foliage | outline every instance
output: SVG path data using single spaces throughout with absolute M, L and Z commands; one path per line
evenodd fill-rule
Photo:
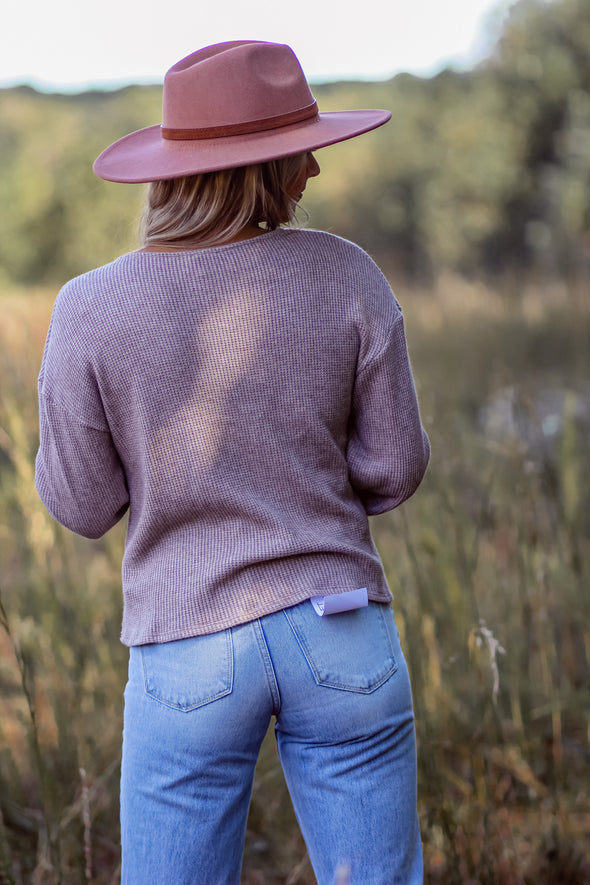
M 514 277 L 532 269 L 541 273 L 587 279 L 590 247 L 590 7 L 586 0 L 520 0 L 514 6 L 496 45 L 480 68 L 463 74 L 448 70 L 429 80 L 402 74 L 384 83 L 343 83 L 319 85 L 314 89 L 322 110 L 378 106 L 391 109 L 393 121 L 371 135 L 318 153 L 325 174 L 310 184 L 306 201 L 315 226 L 328 228 L 365 246 L 394 278 L 429 284 L 444 269 L 481 277 Z M 154 87 L 130 87 L 115 93 L 93 92 L 74 96 L 42 95 L 23 87 L 0 92 L 0 112 L 3 123 L 0 135 L 0 202 L 9 209 L 0 223 L 0 273 L 6 282 L 55 284 L 106 261 L 134 245 L 143 187 L 115 185 L 98 180 L 91 171 L 92 161 L 107 144 L 130 131 L 160 121 L 161 90 Z

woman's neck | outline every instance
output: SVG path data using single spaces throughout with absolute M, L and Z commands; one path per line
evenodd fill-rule
M 227 245 L 260 236 L 267 232 L 256 225 L 248 225 L 232 237 L 215 243 L 211 245 L 204 245 L 198 241 L 192 241 L 186 238 L 179 240 L 172 240 L 154 245 L 147 245 L 137 251 L 141 252 L 167 252 L 190 251 L 204 248 L 208 248 Z

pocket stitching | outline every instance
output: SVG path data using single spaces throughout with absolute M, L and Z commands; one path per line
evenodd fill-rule
M 234 661 L 233 658 L 233 646 L 231 634 L 231 630 L 225 631 L 226 659 L 226 671 L 223 677 L 226 687 L 204 699 L 200 699 L 196 704 L 184 705 L 161 696 L 157 694 L 157 688 L 150 688 L 150 677 L 147 671 L 143 651 L 140 646 L 142 652 L 141 657 L 144 682 L 144 690 L 146 695 L 156 701 L 170 708 L 180 712 L 187 713 L 199 708 L 230 694 L 233 689 Z
M 336 682 L 323 677 L 313 659 L 310 647 L 303 631 L 296 623 L 290 611 L 285 611 L 288 622 L 312 673 L 314 680 L 318 686 L 357 693 L 370 694 L 380 687 L 397 672 L 398 666 L 390 636 L 381 612 L 378 612 L 379 629 L 385 640 L 385 644 L 388 651 L 388 660 L 390 664 L 381 676 L 367 687 L 353 685 L 342 682 Z M 338 618 L 338 614 L 329 617 Z

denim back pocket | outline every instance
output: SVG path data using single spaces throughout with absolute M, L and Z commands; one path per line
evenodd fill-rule
M 310 602 L 306 602 L 285 611 L 287 619 L 311 670 L 317 684 L 337 689 L 365 693 L 373 692 L 395 673 L 397 667 L 391 631 L 395 629 L 391 607 L 371 602 L 367 607 L 322 617 L 317 616 Z
M 231 629 L 215 633 L 166 643 L 145 645 L 140 648 L 146 694 L 164 704 L 184 712 L 188 712 L 231 693 L 233 685 L 233 646 Z

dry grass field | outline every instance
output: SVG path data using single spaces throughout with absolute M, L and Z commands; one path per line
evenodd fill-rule
M 433 292 L 400 292 L 424 419 L 432 441 L 433 459 L 421 489 L 405 506 L 374 521 L 374 532 L 394 594 L 396 615 L 413 680 L 420 759 L 420 805 L 427 882 L 460 885 L 579 885 L 590 882 L 590 485 L 590 309 L 585 292 L 561 286 L 527 286 L 516 292 L 499 292 L 455 279 L 444 279 Z M 34 492 L 33 464 L 37 441 L 36 380 L 54 292 L 5 291 L 0 299 L 0 884 L 105 885 L 118 882 L 118 773 L 126 651 L 119 641 L 121 598 L 119 571 L 125 527 L 119 526 L 100 541 L 81 540 L 52 523 Z M 243 877 L 246 885 L 291 885 L 315 882 L 292 813 L 271 735 L 263 747 L 253 795 Z

